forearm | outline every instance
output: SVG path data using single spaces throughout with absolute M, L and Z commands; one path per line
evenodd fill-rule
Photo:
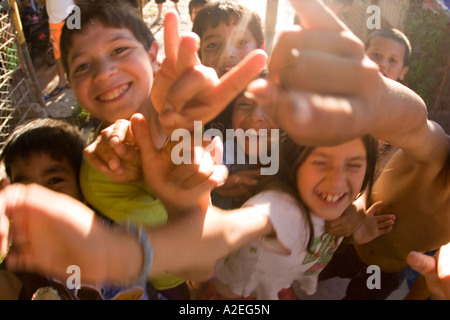
M 206 214 L 195 212 L 163 227 L 149 231 L 149 235 L 153 248 L 154 259 L 151 274 L 155 275 L 164 271 L 178 274 L 183 271 L 196 269 L 203 270 L 213 267 L 216 260 L 230 253 L 246 243 L 269 232 L 271 228 L 269 220 L 265 214 L 257 212 L 250 207 L 230 212 L 225 212 L 217 208 L 210 206 Z

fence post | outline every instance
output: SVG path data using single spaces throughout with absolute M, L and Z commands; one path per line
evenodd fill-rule
M 277 22 L 278 10 L 278 0 L 267 0 L 266 7 L 265 26 L 266 24 L 266 50 L 269 54 L 270 53 L 274 36 L 275 36 Z
M 28 49 L 25 37 L 24 35 L 17 2 L 14 0 L 9 0 L 10 14 L 12 22 L 17 34 L 17 43 L 21 50 L 23 59 L 29 75 L 34 94 L 38 103 L 43 107 L 45 107 L 45 103 L 41 92 L 40 85 L 37 78 Z

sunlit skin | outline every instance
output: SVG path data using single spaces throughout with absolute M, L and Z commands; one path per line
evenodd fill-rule
M 239 23 L 236 25 L 232 24 L 228 25 L 224 23 L 220 23 L 216 28 L 208 28 L 202 36 L 200 48 L 200 55 L 202 64 L 215 69 L 219 77 L 220 77 L 236 65 L 250 52 L 258 48 L 255 38 L 249 29 L 246 29 L 243 33 L 243 28 Z
M 35 183 L 48 188 L 54 191 L 66 194 L 76 199 L 81 200 L 82 198 L 79 187 L 77 174 L 67 159 L 63 157 L 60 162 L 52 158 L 48 154 L 41 152 L 43 153 L 32 153 L 28 159 L 21 158 L 17 158 L 11 166 L 11 183 L 17 183 L 28 184 Z
M 68 57 L 71 86 L 80 104 L 95 117 L 111 123 L 119 119 L 129 119 L 131 115 L 138 112 L 148 116 L 147 107 L 150 103 L 150 91 L 153 81 L 152 62 L 156 60 L 157 50 L 156 44 L 151 47 L 148 52 L 134 36 L 131 31 L 125 28 L 108 28 L 95 21 L 92 25 L 86 26 L 82 33 L 73 36 L 72 46 L 69 51 Z
M 383 37 L 374 37 L 371 41 L 370 45 L 366 52 L 370 59 L 371 59 L 378 64 L 380 68 L 380 72 L 386 77 L 396 81 L 400 80 L 404 80 L 405 75 L 408 71 L 408 67 L 404 67 L 404 59 L 406 48 L 400 43 L 392 39 Z
M 245 146 L 245 153 L 249 156 L 250 141 L 259 147 L 259 142 L 261 138 L 257 135 L 261 134 L 260 130 L 263 130 L 263 134 L 270 138 L 271 130 L 277 128 L 276 124 L 268 117 L 262 106 L 242 95 L 236 99 L 234 106 L 233 104 L 232 127 L 234 130 L 241 129 L 245 132 L 250 133 L 254 129 L 254 138 L 246 137 Z M 267 139 L 267 150 L 270 151 L 271 145 L 270 139 Z
M 316 147 L 297 171 L 297 186 L 300 195 L 305 204 L 317 215 L 327 220 L 332 220 L 338 218 L 355 199 L 360 192 L 366 171 L 367 163 L 366 151 L 361 139 L 355 139 L 344 144 L 331 147 Z

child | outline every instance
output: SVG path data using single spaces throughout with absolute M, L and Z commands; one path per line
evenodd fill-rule
M 223 162 L 228 169 L 229 175 L 223 186 L 214 189 L 212 193 L 212 203 L 222 209 L 233 209 L 238 208 L 250 197 L 252 189 L 254 188 L 260 179 L 261 173 L 261 167 L 269 164 L 274 165 L 273 163 L 261 163 L 262 157 L 271 155 L 279 150 L 271 150 L 273 144 L 278 144 L 278 137 L 271 137 L 273 130 L 277 128 L 276 124 L 268 117 L 261 105 L 257 104 L 242 93 L 230 104 L 231 116 L 231 123 L 224 123 L 227 130 L 223 130 L 224 144 L 224 151 Z M 230 131 L 234 134 L 227 138 L 232 139 L 226 139 Z M 270 161 L 274 161 L 274 157 L 270 157 Z M 267 75 L 263 74 L 259 77 L 264 77 Z M 278 154 L 276 160 L 278 163 Z
M 218 263 L 216 268 L 214 284 L 219 296 L 224 298 L 251 297 L 258 299 L 278 299 L 279 292 L 290 287 L 294 281 L 299 281 L 301 288 L 308 294 L 312 294 L 316 291 L 318 275 L 332 257 L 343 237 L 333 237 L 325 231 L 325 221 L 337 219 L 362 191 L 371 185 L 376 161 L 377 143 L 371 136 L 365 136 L 361 139 L 356 139 L 338 146 L 330 147 L 300 147 L 287 138 L 281 142 L 280 156 L 281 160 L 281 169 L 275 180 L 271 176 L 272 186 L 264 187 L 263 191 L 248 200 L 242 207 L 268 205 L 272 231 L 257 240 L 253 241 Z M 377 217 L 376 227 L 382 234 L 391 230 L 393 216 Z M 364 230 L 360 228 L 353 235 L 355 242 Z
M 198 12 L 202 7 L 208 3 L 208 0 L 190 0 L 188 5 L 188 9 L 191 21 L 192 22 L 194 22 L 195 17 Z
M 380 213 L 391 213 L 396 215 L 396 226 L 391 232 L 363 245 L 354 245 L 353 259 L 344 256 L 338 264 L 343 277 L 353 277 L 347 290 L 347 299 L 384 299 L 402 282 L 402 273 L 407 266 L 406 257 L 410 251 L 425 252 L 439 248 L 450 240 L 450 215 L 448 203 L 449 177 L 449 151 L 450 139 L 439 125 L 427 119 L 426 107 L 422 99 L 406 87 L 379 74 L 379 67 L 365 57 L 361 44 L 348 52 L 340 51 L 336 48 L 351 48 L 347 40 L 354 38 L 354 44 L 360 43 L 344 25 L 330 16 L 319 1 L 309 1 L 311 7 L 305 6 L 303 1 L 292 1 L 303 21 L 309 21 L 307 29 L 281 37 L 276 53 L 280 59 L 272 59 L 269 69 L 282 85 L 282 89 L 274 83 L 259 81 L 250 85 L 248 89 L 287 133 L 296 141 L 313 145 L 336 144 L 352 139 L 364 133 L 369 133 L 399 148 L 386 165 L 384 171 L 376 181 L 368 204 L 382 200 L 385 204 Z M 330 41 L 339 33 L 347 33 L 350 38 L 342 38 L 326 50 L 336 61 L 332 68 L 324 73 L 325 61 L 313 53 L 325 49 L 308 44 L 300 48 L 298 40 L 307 35 L 308 28 L 320 28 L 325 31 L 323 42 Z M 378 265 L 381 270 L 381 290 L 369 290 L 366 285 L 369 276 L 366 272 L 368 265 Z M 365 66 L 355 73 L 342 72 L 350 64 L 361 64 Z M 336 86 L 332 80 L 338 74 L 345 87 Z M 314 8 L 317 12 L 308 17 L 306 13 Z M 342 100 L 343 96 L 352 98 Z
M 0 157 L 0 161 L 4 163 L 6 174 L 11 183 L 38 184 L 54 191 L 66 194 L 78 200 L 83 200 L 78 180 L 82 159 L 82 153 L 85 146 L 85 141 L 78 130 L 73 126 L 64 121 L 51 119 L 36 119 L 18 127 L 8 138 Z M 24 300 L 30 300 L 35 292 L 41 287 L 56 286 L 52 281 L 34 274 L 19 272 L 21 273 L 10 274 L 14 282 L 18 281 L 19 285 L 10 298 Z M 1 274 L 6 275 L 8 271 L 2 270 Z M 1 287 L 4 295 L 6 287 Z M 59 290 L 60 294 L 65 291 Z
M 200 37 L 200 42 L 199 57 L 204 65 L 215 69 L 219 77 L 223 76 L 226 72 L 236 65 L 251 51 L 258 48 L 264 49 L 264 37 L 262 23 L 258 14 L 239 4 L 231 0 L 220 0 L 206 4 L 198 13 L 193 23 L 192 31 Z
M 265 42 L 262 23 L 258 14 L 232 0 L 221 0 L 212 2 L 205 5 L 198 13 L 193 23 L 192 31 L 196 33 L 200 38 L 200 43 L 199 56 L 203 64 L 214 69 L 220 78 L 233 67 L 235 66 L 254 49 L 264 49 Z M 231 110 L 227 107 L 223 112 L 210 122 L 205 124 L 205 129 L 214 128 L 221 130 L 227 128 L 226 124 L 229 120 Z
M 406 35 L 399 30 L 392 28 L 386 28 L 373 31 L 369 36 L 365 43 L 366 53 L 368 57 L 378 64 L 381 73 L 388 78 L 397 81 L 403 81 L 408 71 L 410 62 L 410 58 L 412 54 L 412 47 Z M 380 140 L 380 154 L 377 172 L 383 168 L 387 162 L 398 149 L 385 142 Z
M 121 118 L 128 119 L 136 112 L 144 114 L 154 129 L 160 146 L 164 142 L 165 136 L 157 127 L 154 110 L 150 100 L 150 92 L 153 81 L 153 68 L 157 58 L 157 44 L 148 28 L 134 8 L 123 1 L 97 1 L 79 4 L 81 12 L 81 29 L 70 29 L 64 26 L 61 47 L 64 65 L 73 90 L 80 104 L 95 117 L 103 121 L 103 127 Z M 105 175 L 83 162 L 80 177 L 80 185 L 87 202 L 97 210 L 117 223 L 128 217 L 145 224 L 157 226 L 167 222 L 167 213 L 164 206 L 151 190 L 147 189 L 144 183 L 140 180 L 125 184 L 112 181 Z M 187 298 L 183 280 L 170 274 L 151 281 L 152 285 L 159 291 L 167 290 L 167 297 L 179 290 L 180 298 Z

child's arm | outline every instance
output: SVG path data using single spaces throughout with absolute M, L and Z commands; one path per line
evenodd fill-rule
M 142 270 L 143 262 L 143 252 L 138 240 L 117 228 L 111 229 L 95 216 L 94 212 L 82 203 L 66 195 L 52 191 L 39 185 L 26 185 L 15 184 L 0 192 L 0 252 L 5 255 L 8 239 L 15 244 L 8 254 L 7 267 L 13 270 L 26 270 L 49 275 L 62 279 L 68 278 L 67 267 L 71 265 L 80 266 L 82 281 L 89 283 L 96 282 L 103 283 L 112 281 L 121 283 L 134 281 Z M 195 211 L 174 222 L 156 229 L 147 229 L 153 250 L 153 262 L 150 275 L 156 275 L 164 271 L 181 274 L 187 271 L 208 270 L 203 276 L 204 281 L 211 274 L 213 265 L 218 258 L 229 254 L 247 242 L 270 232 L 271 226 L 266 213 L 249 208 L 227 214 L 210 206 L 207 212 Z M 190 272 L 191 276 L 201 276 L 196 272 Z M 13 221 L 10 228 L 8 219 Z
M 449 148 L 447 139 L 442 129 L 436 124 L 427 120 L 426 106 L 420 97 L 412 91 L 399 83 L 383 77 L 378 71 L 378 67 L 365 55 L 363 45 L 319 0 L 291 0 L 303 24 L 302 29 L 282 33 L 273 51 L 269 65 L 270 81 L 260 79 L 252 83 L 247 90 L 257 101 L 265 106 L 268 112 L 293 139 L 301 144 L 330 145 L 338 144 L 369 133 L 400 148 L 413 159 L 426 164 L 434 170 L 440 170 L 447 156 Z

